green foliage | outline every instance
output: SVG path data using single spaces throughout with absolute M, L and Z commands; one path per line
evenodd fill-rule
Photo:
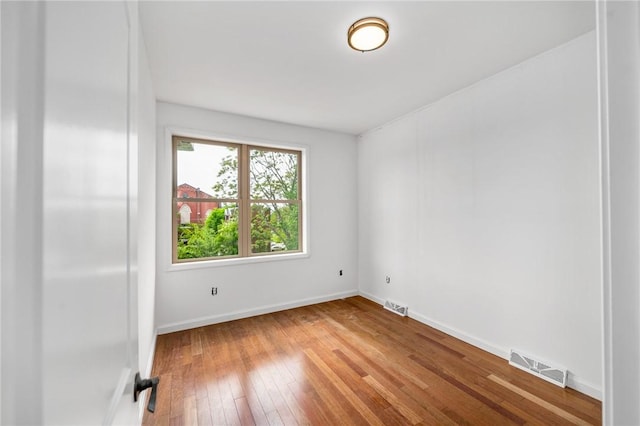
M 214 242 L 217 252 L 217 256 L 238 255 L 238 223 L 237 216 L 235 216 L 220 225 L 214 238 Z
M 273 203 L 269 204 L 252 204 L 252 211 L 251 227 L 252 245 L 252 253 L 272 251 L 271 243 L 278 243 L 284 245 L 283 250 L 298 250 L 298 206 L 294 204 L 282 203 L 278 204 Z
M 220 208 L 214 210 L 207 218 L 204 225 L 201 225 L 193 223 L 180 225 L 178 229 L 178 238 L 177 255 L 178 259 L 187 259 L 202 258 L 234 255 L 238 255 L 238 225 L 237 216 L 233 216 L 225 221 L 225 208 Z
M 178 230 L 178 240 L 177 255 L 178 259 L 184 259 L 208 257 L 215 256 L 215 248 L 213 245 L 213 235 L 210 230 L 198 224 L 182 224 Z
M 206 218 L 205 223 L 205 227 L 215 232 L 217 231 L 220 225 L 224 222 L 225 218 L 225 208 L 219 208 L 213 210 L 211 214 Z
M 262 253 L 271 251 L 271 240 L 272 233 L 270 223 L 270 218 L 269 209 L 262 205 L 256 204 L 252 205 L 251 218 L 251 251 L 254 253 Z
M 288 250 L 298 250 L 299 232 L 298 219 L 299 221 L 298 206 L 294 204 L 288 204 L 276 211 L 277 220 L 280 224 L 280 226 L 275 227 L 274 232 L 285 245 Z

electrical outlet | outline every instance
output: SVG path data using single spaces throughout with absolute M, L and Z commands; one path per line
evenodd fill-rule
M 339 276 L 343 276 L 343 270 L 341 270 L 343 269 L 339 270 Z
M 214 296 L 218 294 L 218 288 L 216 287 L 212 287 L 211 290 L 211 295 Z
M 387 284 L 390 284 L 391 280 L 390 276 L 386 276 L 385 280 Z

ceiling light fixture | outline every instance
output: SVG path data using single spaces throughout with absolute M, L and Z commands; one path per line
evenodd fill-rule
M 381 18 L 373 17 L 368 17 L 357 21 L 348 29 L 348 43 L 351 48 L 362 52 L 375 50 L 381 47 L 387 42 L 389 35 L 389 27 L 387 22 Z

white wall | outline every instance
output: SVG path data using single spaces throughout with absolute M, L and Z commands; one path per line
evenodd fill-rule
M 138 67 L 139 71 L 138 92 L 138 136 L 139 140 L 138 171 L 138 285 L 139 369 L 144 378 L 151 374 L 151 364 L 155 342 L 155 311 L 156 245 L 156 160 L 155 97 L 153 89 L 144 40 L 140 31 L 139 38 L 139 58 Z
M 160 333 L 206 324 L 357 294 L 356 248 L 357 244 L 356 213 L 356 144 L 353 136 L 165 103 L 157 103 L 158 172 L 157 213 L 157 263 L 156 322 Z M 301 146 L 307 148 L 308 197 L 307 201 L 309 257 L 239 265 L 171 270 L 171 146 L 166 134 L 166 128 L 187 129 L 200 134 L 225 135 L 241 140 L 271 141 L 275 144 Z M 218 286 L 218 296 L 211 296 L 211 286 Z M 337 274 L 341 268 L 344 272 L 343 277 Z
M 606 1 L 598 3 L 598 29 L 600 53 L 601 112 L 604 215 L 604 346 L 605 384 L 603 418 L 606 425 L 640 425 L 640 363 L 640 239 L 640 97 L 640 8 L 637 2 Z
M 599 158 L 597 130 L 596 56 L 594 32 L 522 63 L 361 137 L 358 143 L 359 237 L 359 289 L 374 300 L 388 299 L 408 304 L 411 315 L 503 357 L 513 347 L 570 369 L 570 386 L 599 397 L 601 389 L 601 319 Z M 391 275 L 391 284 L 385 284 L 385 275 Z

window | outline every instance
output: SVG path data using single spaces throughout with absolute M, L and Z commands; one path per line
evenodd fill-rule
M 178 263 L 225 258 L 275 255 L 302 251 L 302 236 L 301 151 L 173 136 L 173 262 Z

